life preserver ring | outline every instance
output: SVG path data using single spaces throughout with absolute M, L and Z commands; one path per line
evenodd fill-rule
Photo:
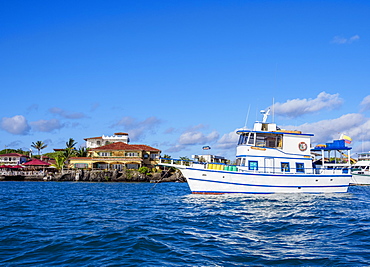
M 304 142 L 300 142 L 298 146 L 300 151 L 306 151 L 307 149 L 307 144 Z

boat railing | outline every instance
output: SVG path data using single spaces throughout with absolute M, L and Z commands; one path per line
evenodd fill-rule
M 251 168 L 247 166 L 235 165 L 222 163 L 206 162 L 207 163 L 196 161 L 180 159 L 164 158 L 160 158 L 160 165 L 177 167 L 179 168 L 183 168 L 187 166 L 193 168 L 213 170 L 217 171 L 234 172 L 254 173 L 269 174 L 283 174 L 285 175 L 290 174 L 301 175 L 310 174 L 314 174 L 318 175 L 323 174 L 329 175 L 334 174 L 349 174 L 351 170 L 350 166 L 341 165 L 339 166 L 317 166 L 313 168 L 291 168 L 273 167 Z
M 195 164 L 200 164 L 205 165 L 205 163 L 195 162 L 191 160 L 180 159 L 168 158 L 159 158 L 159 164 L 161 165 L 172 166 L 176 167 L 177 166 L 191 166 Z

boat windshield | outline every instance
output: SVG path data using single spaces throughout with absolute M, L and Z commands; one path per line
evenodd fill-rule
M 282 148 L 282 135 L 278 134 L 260 133 L 256 133 L 250 132 L 248 133 L 244 133 L 240 136 L 239 140 L 238 145 L 248 145 L 261 147 L 278 148 Z

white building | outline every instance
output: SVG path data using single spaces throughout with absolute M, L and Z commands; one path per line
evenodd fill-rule
M 83 139 L 86 141 L 86 148 L 96 148 L 98 147 L 107 145 L 112 143 L 121 142 L 128 144 L 130 140 L 129 141 L 128 133 L 118 132 L 120 133 L 115 133 L 115 134 L 111 136 L 107 136 L 103 135 L 100 137 L 95 137 Z
M 192 155 L 192 158 L 201 162 L 214 163 L 227 163 L 227 159 L 223 158 L 225 157 L 213 155 L 208 154 L 206 155 Z
M 23 163 L 27 162 L 28 156 L 22 154 L 16 153 L 6 153 L 8 154 L 4 154 L 0 155 L 0 165 L 8 165 L 12 166 L 19 165 Z

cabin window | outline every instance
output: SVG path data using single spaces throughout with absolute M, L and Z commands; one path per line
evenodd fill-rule
M 243 135 L 240 135 L 238 142 L 238 145 L 241 145 L 243 141 L 243 137 L 244 139 Z
M 245 160 L 246 162 L 245 158 L 243 158 L 240 165 L 243 166 L 245 166 Z
M 258 170 L 258 161 L 248 161 L 248 169 L 251 170 Z
M 256 146 L 265 147 L 266 147 L 266 138 L 265 136 L 257 135 L 256 140 Z
M 290 167 L 288 162 L 282 162 L 281 165 L 281 171 L 284 172 L 290 172 Z
M 277 148 L 281 148 L 282 146 L 282 137 L 281 135 L 271 134 L 257 134 L 256 139 L 256 146 L 264 147 Z
M 255 134 L 254 133 L 250 133 L 248 141 L 248 145 L 254 145 L 255 141 Z
M 301 173 L 304 173 L 304 163 L 296 163 L 296 172 L 299 173 L 297 172 Z

